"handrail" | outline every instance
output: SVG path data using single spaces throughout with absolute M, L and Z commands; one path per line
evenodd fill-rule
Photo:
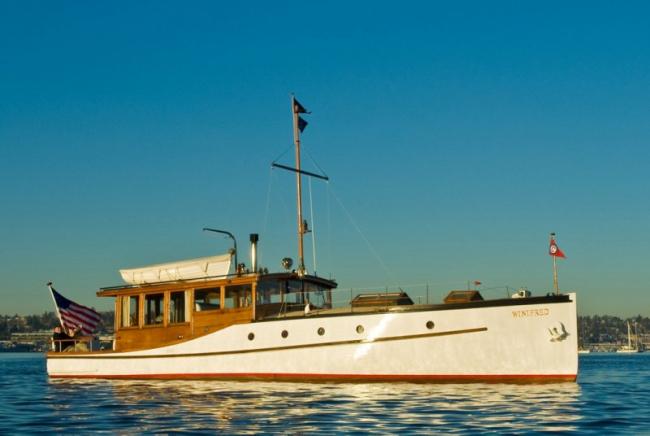
M 61 339 L 51 339 L 52 351 L 57 352 L 86 351 L 93 351 L 93 342 L 95 338 L 94 336 L 80 336 L 76 337 Z M 84 343 L 90 344 L 84 348 L 87 349 L 79 349 L 78 344 L 86 344 Z M 68 345 L 64 349 L 64 344 Z
M 142 288 L 146 286 L 152 286 L 168 284 L 175 283 L 183 283 L 202 282 L 214 280 L 219 279 L 224 279 L 232 277 L 241 277 L 249 275 L 260 275 L 256 273 L 250 272 L 248 273 L 234 273 L 222 275 L 201 277 L 189 279 L 171 280 L 157 282 L 138 284 L 132 284 L 120 285 L 105 287 L 100 288 L 100 291 L 120 290 L 125 289 L 129 289 Z

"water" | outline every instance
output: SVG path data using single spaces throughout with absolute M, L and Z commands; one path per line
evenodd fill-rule
M 398 383 L 355 384 L 305 384 L 258 382 L 181 381 L 128 381 L 110 380 L 90 381 L 50 380 L 46 377 L 44 355 L 0 353 L 0 433 L 68 432 L 167 433 L 173 432 L 302 434 L 343 432 L 352 433 L 521 433 L 544 432 L 650 434 L 650 353 L 635 355 L 594 354 L 580 356 L 580 375 L 577 383 L 536 385 L 488 384 L 420 384 Z

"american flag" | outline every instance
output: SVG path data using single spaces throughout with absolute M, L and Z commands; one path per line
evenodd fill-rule
M 66 298 L 59 293 L 49 284 L 47 284 L 52 294 L 60 320 L 65 330 L 70 331 L 73 327 L 79 330 L 85 335 L 90 335 L 95 330 L 101 319 L 99 314 L 93 309 L 76 303 Z

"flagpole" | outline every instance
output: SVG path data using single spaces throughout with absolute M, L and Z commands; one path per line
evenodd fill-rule
M 56 300 L 53 294 L 52 282 L 48 282 L 47 286 L 50 291 L 53 300 L 56 313 L 61 325 L 62 329 L 67 333 L 67 329 L 66 329 L 62 320 Z
M 553 260 L 553 278 L 555 294 L 559 295 L 558 275 L 557 270 L 557 256 L 553 254 L 552 256 Z M 550 239 L 551 243 L 554 241 L 555 233 L 551 233 L 550 235 Z
M 299 258 L 298 267 L 298 274 L 301 276 L 305 274 L 304 253 L 304 243 L 303 239 L 304 231 L 303 227 L 302 202 L 301 170 L 300 147 L 299 114 L 296 104 L 295 97 L 292 95 L 291 101 L 292 107 L 295 150 L 296 165 L 297 197 L 297 209 L 298 231 L 298 254 Z
M 558 274 L 557 273 L 557 263 L 556 256 L 553 256 L 553 262 L 554 282 L 554 286 L 556 295 L 559 295 Z

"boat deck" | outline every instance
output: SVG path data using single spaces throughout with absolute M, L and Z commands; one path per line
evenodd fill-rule
M 307 313 L 302 310 L 295 310 L 269 315 L 258 319 L 258 321 L 271 321 L 277 319 L 313 317 L 342 316 L 348 315 L 352 313 L 357 314 L 371 314 L 393 312 L 441 311 L 446 310 L 464 309 L 488 307 L 516 306 L 521 305 L 562 303 L 571 301 L 569 295 L 561 294 L 522 298 L 510 298 L 487 300 L 473 301 L 461 303 L 429 304 L 395 305 L 370 306 L 360 307 L 347 306 L 324 309 L 313 309 Z

